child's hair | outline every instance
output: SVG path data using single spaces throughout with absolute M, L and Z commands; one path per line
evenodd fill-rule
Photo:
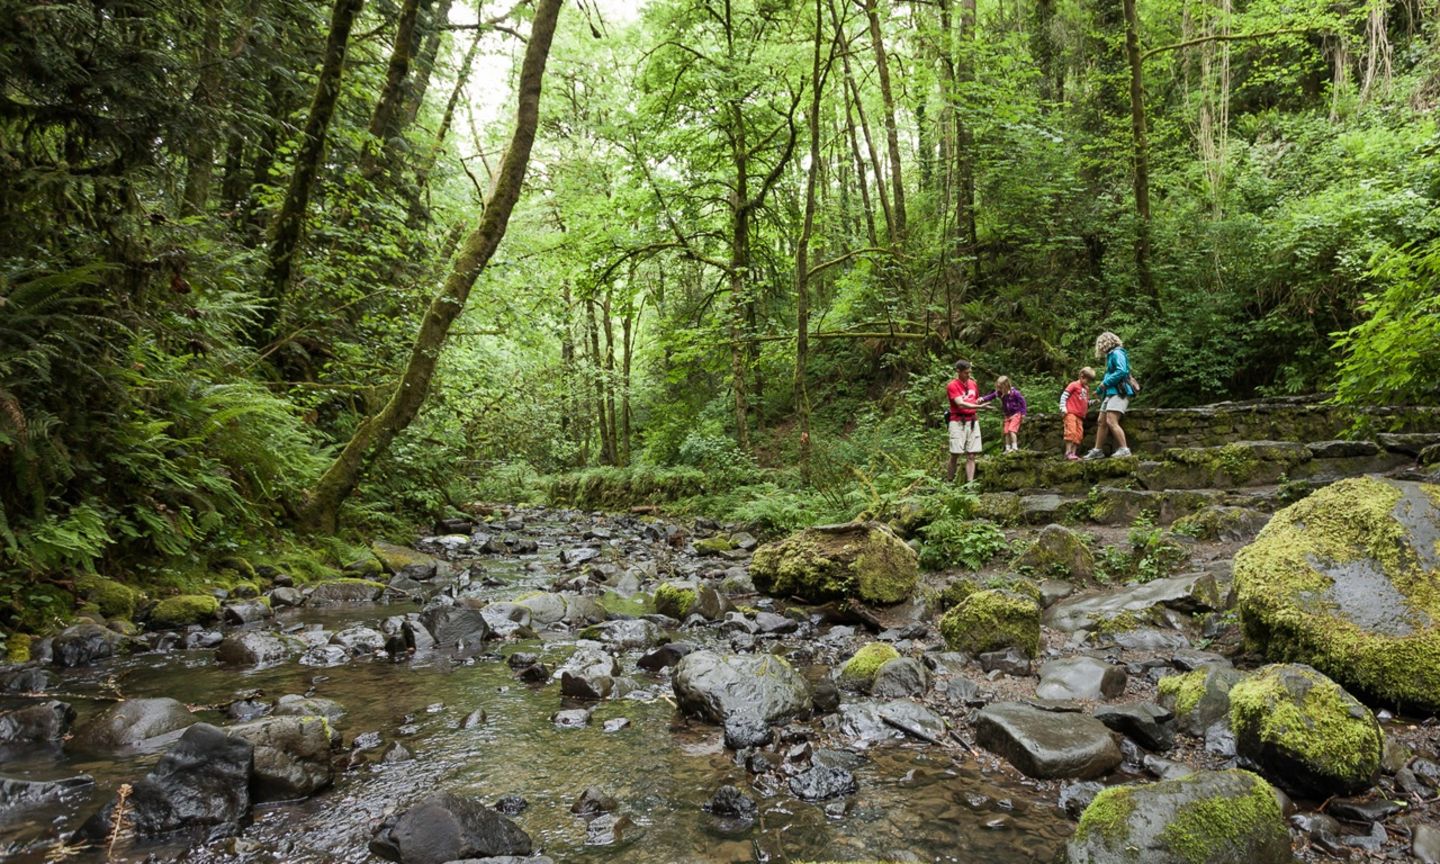
M 1097 376 L 1096 371 L 1091 367 L 1086 366 L 1081 368 L 1079 372 L 1080 377 L 1086 380 L 1094 380 Z
M 1005 375 L 1000 375 L 995 380 L 995 387 L 997 390 L 1003 388 L 1011 386 L 1011 379 Z

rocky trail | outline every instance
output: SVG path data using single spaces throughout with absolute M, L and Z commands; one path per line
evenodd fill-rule
M 1367 442 L 1249 442 L 1080 464 L 1028 452 L 986 461 L 980 509 L 1005 527 L 1010 551 L 979 572 L 919 573 L 903 538 L 918 518 L 817 528 L 762 544 L 743 527 L 635 515 L 492 506 L 441 524 L 412 548 L 378 544 L 347 580 L 297 587 L 286 573 L 264 572 L 264 596 L 162 601 L 142 632 L 98 619 L 36 644 L 32 663 L 0 672 L 0 853 L 8 860 L 366 861 L 449 862 L 985 861 L 997 862 L 1440 860 L 1440 686 L 1433 682 L 1440 491 L 1416 464 L 1420 436 Z

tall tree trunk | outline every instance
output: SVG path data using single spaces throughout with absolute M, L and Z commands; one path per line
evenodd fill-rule
M 618 435 L 617 410 L 615 392 L 615 343 L 613 323 L 613 284 L 607 283 L 604 301 L 601 308 L 603 315 L 603 330 L 605 339 L 604 392 L 605 398 L 603 415 L 608 425 L 609 461 L 611 465 L 620 465 Z
M 864 159 L 860 148 L 848 94 L 842 90 L 841 99 L 844 105 L 846 129 L 857 175 L 857 183 L 860 193 L 869 243 L 873 247 L 879 247 L 874 211 L 869 192 L 869 187 Z
M 1053 33 L 1053 28 L 1056 11 L 1056 0 L 1036 0 L 1034 10 L 1034 20 L 1031 36 L 1031 52 L 1035 59 L 1040 72 L 1041 92 L 1043 100 L 1047 103 L 1059 102 L 1063 95 L 1063 70 L 1057 60 L 1058 53 Z
M 403 0 L 391 53 L 387 67 L 386 79 L 372 114 L 368 130 L 374 140 L 368 142 L 362 157 L 362 170 L 366 177 L 374 177 L 383 170 L 393 153 L 392 139 L 401 132 L 400 119 L 407 88 L 406 83 L 419 37 L 416 25 L 423 0 Z
M 816 208 L 816 186 L 820 163 L 820 148 L 819 121 L 824 83 L 821 70 L 822 18 L 821 0 L 815 0 L 810 110 L 808 116 L 809 154 L 802 228 L 796 251 L 796 343 L 793 394 L 800 433 L 800 460 L 802 472 L 808 476 L 810 467 L 811 445 L 810 412 L 807 378 L 809 321 L 809 251 Z
M 199 109 L 199 121 L 188 148 L 187 167 L 182 206 L 182 214 L 189 216 L 202 213 L 208 200 L 214 164 L 216 128 L 216 113 L 222 100 L 223 73 L 220 49 L 223 6 L 218 0 L 212 0 L 205 12 L 205 21 L 200 56 L 198 81 L 192 100 Z
M 1137 220 L 1135 243 L 1137 278 L 1141 292 L 1152 299 L 1158 299 L 1150 268 L 1150 243 L 1151 213 L 1149 195 L 1148 145 L 1143 84 L 1143 71 L 1139 40 L 1139 23 L 1135 0 L 1123 0 L 1126 23 L 1126 51 L 1130 72 L 1130 106 L 1133 154 L 1133 186 Z
M 261 317 L 261 334 L 268 334 L 273 328 L 291 284 L 297 252 L 311 193 L 321 164 L 328 127 L 341 89 L 342 75 L 351 30 L 365 0 L 335 0 L 322 67 L 285 198 L 272 227 L 267 273 L 262 298 L 267 303 Z
M 585 302 L 587 331 L 589 343 L 589 370 L 593 394 L 592 413 L 597 423 L 600 437 L 600 448 L 599 457 L 601 464 L 608 465 L 613 464 L 610 456 L 612 449 L 609 433 L 609 425 L 606 417 L 604 393 L 605 389 L 602 372 L 598 321 L 593 297 L 587 296 Z
M 561 390 L 564 395 L 564 403 L 560 417 L 562 437 L 568 437 L 573 423 L 572 418 L 574 407 L 579 401 L 575 398 L 574 375 L 574 367 L 575 349 L 570 318 L 572 302 L 570 283 L 567 279 L 563 284 L 563 300 L 565 312 L 563 319 L 561 338 L 561 371 L 562 385 Z
M 424 14 L 422 44 L 415 63 L 415 71 L 411 85 L 407 87 L 401 119 L 401 128 L 408 128 L 415 120 L 424 102 L 433 73 L 441 42 L 449 16 L 453 0 L 431 0 L 435 4 Z M 477 41 L 482 32 L 476 31 Z
M 622 403 L 621 414 L 621 456 L 622 464 L 627 466 L 631 464 L 632 422 L 631 390 L 634 332 L 638 323 L 633 301 L 627 300 L 622 313 L 622 338 L 623 342 L 621 396 Z M 633 286 L 633 267 L 631 282 Z
M 865 0 L 865 8 L 873 51 L 875 56 L 883 106 L 893 201 L 893 242 L 902 243 L 906 232 L 906 211 L 899 137 L 887 58 L 875 0 Z
M 957 215 L 964 246 L 970 256 L 972 284 L 979 287 L 982 274 L 975 207 L 974 152 L 973 136 L 962 111 L 956 111 L 956 148 L 959 198 Z M 973 61 L 977 21 L 975 0 L 961 0 L 961 27 L 957 76 L 962 85 L 974 81 Z
M 538 123 L 539 101 L 547 58 L 563 0 L 538 0 L 518 81 L 517 118 L 514 133 L 500 165 L 479 224 L 467 240 L 446 282 L 425 313 L 405 370 L 385 407 L 360 423 L 350 441 L 308 495 L 297 513 L 297 523 L 310 531 L 335 531 L 340 504 L 352 493 L 364 471 L 412 421 L 423 404 L 451 325 L 463 310 L 473 285 L 503 238 L 512 211 L 520 195 Z

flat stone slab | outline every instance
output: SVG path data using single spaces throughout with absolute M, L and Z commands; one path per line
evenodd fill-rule
M 1118 767 L 1123 758 L 1109 730 L 1098 719 L 1079 713 L 1046 711 L 1024 703 L 1006 702 L 989 705 L 978 713 L 975 723 L 977 743 L 1009 761 L 1027 776 L 1041 779 L 1092 778 L 1103 776 Z
M 1214 590 L 1215 582 L 1213 574 L 1206 572 L 1196 572 L 1162 579 L 1103 593 L 1093 593 L 1065 599 L 1049 607 L 1043 614 L 1043 621 L 1047 626 L 1067 632 L 1093 628 L 1097 623 L 1109 620 L 1126 612 L 1141 613 L 1155 605 L 1176 605 L 1195 608 L 1195 604 L 1206 605 L 1205 598 Z

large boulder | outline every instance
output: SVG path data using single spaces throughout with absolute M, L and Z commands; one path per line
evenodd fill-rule
M 1293 793 L 1319 798 L 1362 790 L 1373 785 L 1380 771 L 1384 736 L 1372 712 L 1338 685 L 1309 666 L 1297 665 L 1268 665 L 1235 684 L 1230 692 L 1230 718 L 1238 754 L 1254 763 L 1267 778 Z
M 621 669 L 615 657 L 597 647 L 582 645 L 556 670 L 555 677 L 560 678 L 562 694 L 575 699 L 598 700 L 609 697 L 614 688 L 614 680 L 620 673 Z
M 509 818 L 487 807 L 477 799 L 442 792 L 425 799 L 397 816 L 386 819 L 377 830 L 369 845 L 370 851 L 379 857 L 402 864 L 443 864 L 454 861 L 528 855 L 532 847 L 531 838 Z
M 711 586 L 701 583 L 665 582 L 657 588 L 654 595 L 655 608 L 657 612 L 682 621 L 692 614 L 698 615 L 708 620 L 719 620 L 732 608 L 728 600 Z
M 988 705 L 977 714 L 975 721 L 976 743 L 1005 758 L 1027 776 L 1042 779 L 1076 778 L 1087 779 L 1103 776 L 1120 765 L 1122 755 L 1108 728 L 1092 717 L 1080 713 L 1043 710 L 1024 703 L 1004 702 Z
M 1089 581 L 1094 573 L 1094 556 L 1078 532 L 1057 524 L 1051 524 L 1042 529 L 1033 542 L 1012 564 L 1015 569 L 1024 572 L 1028 570 L 1043 578 L 1056 578 L 1079 582 Z
M 257 801 L 293 800 L 310 796 L 330 785 L 333 779 L 331 748 L 339 739 L 323 716 L 272 716 L 240 724 L 229 729 L 230 736 L 250 742 L 254 749 L 254 770 L 252 786 Z
M 1038 698 L 1056 700 L 1079 700 L 1098 701 L 1119 696 L 1123 694 L 1128 676 L 1124 668 L 1086 655 L 1052 660 L 1042 666 L 1040 672 L 1041 679 L 1035 692 Z
M 1023 650 L 1031 657 L 1037 656 L 1040 642 L 1040 607 L 1032 598 L 1007 591 L 988 589 L 973 593 L 943 615 L 938 628 L 951 649 L 968 652 L 975 655 L 1012 648 Z
M 1235 579 L 1244 634 L 1249 644 L 1271 660 L 1309 664 L 1354 691 L 1388 703 L 1397 703 L 1427 712 L 1440 710 L 1440 595 L 1434 587 L 1440 579 L 1440 486 L 1367 477 L 1340 480 L 1276 514 L 1256 539 L 1236 556 Z
M 1292 864 L 1289 832 L 1274 790 L 1265 781 L 1248 772 L 1233 769 L 1224 771 L 1201 771 L 1176 780 L 1141 785 L 1112 787 L 1101 791 L 1083 812 L 1076 831 L 1066 848 L 1066 864 L 1188 864 Z
M 52 639 L 53 662 L 63 668 L 85 666 L 113 655 L 122 639 L 120 635 L 93 623 L 85 622 L 66 628 Z
M 312 606 L 326 606 L 372 602 L 379 599 L 385 592 L 386 584 L 362 578 L 341 578 L 323 582 L 310 589 L 307 595 L 306 604 Z
M 67 703 L 56 700 L 49 700 L 8 711 L 0 712 L 0 745 L 59 741 L 67 732 L 75 716 L 75 710 Z
M 106 752 L 122 748 L 144 746 L 148 742 L 194 725 L 198 721 L 182 703 L 169 697 L 127 699 L 108 708 L 81 726 L 77 732 L 73 744 L 79 749 L 92 752 Z
M 750 570 L 757 587 L 772 594 L 793 595 L 816 602 L 853 597 L 866 603 L 893 604 L 908 598 L 914 590 L 918 579 L 918 560 L 915 552 L 883 524 L 874 521 L 812 527 L 784 539 L 762 546 L 755 551 Z
M 421 620 L 439 647 L 472 646 L 482 643 L 490 634 L 490 628 L 485 616 L 481 610 L 454 606 L 441 606 L 426 610 L 421 615 Z
M 385 573 L 423 581 L 436 577 L 440 562 L 432 556 L 409 548 L 377 540 L 371 547 L 372 551 Z
M 251 802 L 249 790 L 253 764 L 253 747 L 248 741 L 228 736 L 224 731 L 208 724 L 200 723 L 190 727 L 147 776 L 134 784 L 124 808 L 124 821 L 141 838 L 154 837 L 184 828 L 218 826 L 239 826 L 248 816 Z M 112 836 L 118 799 L 113 799 L 83 825 L 80 834 L 93 842 L 100 842 Z
M 726 727 L 727 739 L 732 741 L 754 734 L 760 727 L 808 711 L 811 703 L 807 681 L 784 658 L 768 654 L 746 655 L 724 655 L 709 651 L 697 651 L 685 656 L 673 670 L 673 689 L 681 708 Z
M 206 623 L 215 619 L 220 614 L 220 602 L 216 597 L 204 594 L 184 594 L 163 599 L 150 610 L 148 620 L 151 626 L 158 629 L 177 628 Z
M 297 641 L 271 632 L 253 630 L 235 632 L 225 638 L 216 648 L 216 660 L 220 663 L 239 666 L 262 667 L 274 666 L 287 660 L 297 649 Z
M 1230 709 L 1230 690 L 1242 675 L 1232 668 L 1218 665 L 1208 665 L 1183 674 L 1166 676 L 1158 682 L 1158 701 L 1162 707 L 1172 712 L 1181 731 L 1196 737 L 1202 737 L 1210 726 L 1228 717 Z

